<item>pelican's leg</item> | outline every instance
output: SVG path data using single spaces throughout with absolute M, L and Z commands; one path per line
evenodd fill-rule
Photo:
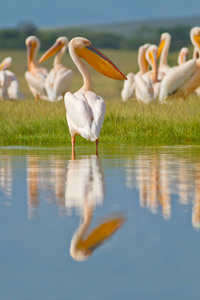
M 36 103 L 39 99 L 39 97 L 38 93 L 35 97 L 35 98 Z
M 72 156 L 71 154 L 72 159 L 75 159 L 75 152 L 74 148 L 75 144 L 75 137 L 73 137 L 71 138 L 72 150 Z
M 98 157 L 98 147 L 99 139 L 98 137 L 95 141 L 96 145 L 96 154 Z

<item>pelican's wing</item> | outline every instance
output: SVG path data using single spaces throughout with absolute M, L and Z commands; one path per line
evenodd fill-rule
M 0 71 L 0 99 L 8 99 L 9 97 L 7 93 L 7 88 L 8 84 L 7 80 L 8 81 L 5 71 Z
M 179 66 L 170 69 L 169 71 L 164 78 L 161 84 L 159 99 L 161 102 L 169 96 L 173 94 L 182 86 L 189 80 L 194 73 L 196 69 L 196 63 L 193 59 L 186 62 Z
M 28 85 L 31 85 L 29 86 L 36 90 L 36 92 L 40 95 L 46 95 L 46 92 L 44 84 L 44 80 L 43 80 L 40 78 L 38 78 L 34 76 L 28 71 L 25 72 L 25 77 L 27 81 Z
M 67 70 L 64 72 L 57 72 L 57 74 L 54 85 L 54 92 L 57 99 L 59 96 L 63 96 L 63 94 L 67 92 L 71 83 L 73 77 L 73 73 L 72 70 Z
M 124 85 L 122 90 L 121 92 L 121 96 L 123 101 L 128 101 L 130 99 L 135 97 L 135 82 L 134 77 L 135 77 L 133 73 L 129 73 L 126 77 L 127 77 L 127 80 L 124 81 Z
M 19 86 L 19 84 L 17 78 L 15 74 L 9 70 L 5 70 L 5 72 L 7 79 L 8 86 L 7 87 L 7 92 L 10 99 L 16 99 L 14 100 L 23 99 L 24 97 L 24 95 L 20 93 Z
M 90 139 L 91 126 L 92 122 L 92 118 L 90 109 L 83 92 L 78 92 L 74 94 L 72 94 L 69 92 L 67 92 L 64 97 L 65 106 L 67 111 L 67 117 L 69 129 L 72 136 L 73 136 L 73 133 L 79 133 L 81 136 L 87 138 L 85 139 Z
M 136 95 L 137 99 L 143 101 L 141 102 L 149 103 L 153 98 L 153 88 L 151 80 L 149 76 L 145 74 L 143 75 L 137 74 L 135 77 L 135 85 Z
M 95 140 L 99 137 L 102 125 L 104 120 L 106 109 L 106 105 L 103 99 L 99 96 L 94 93 L 95 92 L 90 91 L 86 91 L 85 94 L 85 96 L 89 105 L 92 115 L 92 126 L 91 131 L 93 135 L 93 138 L 90 140 Z
M 188 96 L 196 90 L 200 85 L 200 60 L 196 60 L 196 67 L 195 71 L 186 83 L 179 89 L 178 93 L 180 93 L 180 97 L 181 96 L 187 97 Z

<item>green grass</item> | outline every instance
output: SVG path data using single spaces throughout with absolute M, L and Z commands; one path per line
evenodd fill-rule
M 100 138 L 101 142 L 108 143 L 139 143 L 143 142 L 150 143 L 200 143 L 200 124 L 199 120 L 200 112 L 200 100 L 191 96 L 187 101 L 178 100 L 174 103 L 170 105 L 151 104 L 147 105 L 133 101 L 126 103 L 122 103 L 120 99 L 110 100 L 106 101 L 107 106 L 106 115 Z M 20 102 L 0 101 L 0 141 L 1 145 L 65 145 L 70 143 L 70 136 L 68 129 L 65 112 L 64 102 L 55 103 L 51 103 L 44 101 L 35 102 L 31 100 L 25 100 Z M 77 142 L 81 144 L 86 142 L 83 138 L 79 137 Z
M 133 101 L 123 104 L 119 96 L 124 82 L 108 79 L 90 68 L 92 78 L 95 92 L 103 97 L 107 104 L 106 115 L 100 137 L 101 143 L 132 143 L 136 144 L 141 143 L 185 143 L 200 144 L 200 124 L 199 120 L 200 112 L 200 99 L 193 96 L 184 101 L 179 99 L 170 104 L 164 105 L 154 103 L 147 105 Z M 65 108 L 63 101 L 56 103 L 51 103 L 41 100 L 36 103 L 33 98 L 29 90 L 24 77 L 24 73 L 27 69 L 26 51 L 0 51 L 0 60 L 9 55 L 13 58 L 13 63 L 11 69 L 17 76 L 20 84 L 20 91 L 26 95 L 27 99 L 19 102 L 9 101 L 0 101 L 0 145 L 65 145 L 70 143 L 70 136 L 67 125 Z M 129 51 L 105 50 L 103 52 L 117 64 L 125 75 L 130 71 L 137 72 L 137 53 Z M 74 92 L 82 85 L 82 79 L 68 55 L 65 55 L 63 63 L 74 71 L 74 79 L 70 91 Z M 170 61 L 172 65 L 176 63 L 177 54 L 171 54 Z M 77 143 L 82 144 L 91 143 L 78 136 Z M 46 62 L 45 67 L 50 68 L 52 64 L 52 60 Z M 43 53 L 39 53 L 38 57 Z

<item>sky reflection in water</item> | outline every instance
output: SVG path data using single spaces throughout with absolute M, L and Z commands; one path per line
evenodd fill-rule
M 0 288 L 5 299 L 61 299 L 122 299 L 122 294 L 125 299 L 184 299 L 195 299 L 200 296 L 198 281 L 200 262 L 199 258 L 200 198 L 200 147 L 124 147 L 107 148 L 100 152 L 100 157 L 88 154 L 80 155 L 83 149 L 78 147 L 76 159 L 71 161 L 65 149 L 23 149 L 0 148 L 0 215 L 3 225 L 0 231 L 1 251 L 0 270 Z

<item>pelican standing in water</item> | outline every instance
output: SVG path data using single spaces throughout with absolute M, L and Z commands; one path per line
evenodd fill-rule
M 17 78 L 14 73 L 7 69 L 10 67 L 10 66 L 12 62 L 12 58 L 11 57 L 7 57 L 1 62 L 0 67 L 0 98 L 3 99 L 16 100 L 25 98 L 24 97 L 24 95 L 20 92 L 19 88 L 19 84 Z
M 48 75 L 45 81 L 45 87 L 47 92 L 48 98 L 51 102 L 62 100 L 64 95 L 68 90 L 72 80 L 73 74 L 72 70 L 67 69 L 61 62 L 61 60 L 63 56 L 66 52 L 68 45 L 68 39 L 65 37 L 59 37 L 56 41 L 54 45 L 46 52 L 44 54 L 39 60 L 38 62 L 40 63 L 44 61 L 50 57 L 58 52 L 54 60 L 53 67 Z
M 158 74 L 157 59 L 157 55 L 158 49 L 156 45 L 151 45 L 147 50 L 145 55 L 148 63 L 152 68 L 152 70 L 143 74 L 138 74 L 135 76 L 136 94 L 137 99 L 145 103 L 149 103 L 158 99 L 159 94 L 159 90 L 160 84 L 157 80 Z
M 184 63 L 179 66 L 171 68 L 171 69 L 167 74 L 161 83 L 159 99 L 162 103 L 171 96 L 176 97 L 181 97 L 185 98 L 195 91 L 200 84 L 200 58 L 196 59 L 191 59 Z M 200 27 L 195 27 L 191 29 L 190 36 L 192 44 L 200 51 Z
M 69 92 L 66 93 L 64 99 L 67 113 L 66 114 L 69 129 L 72 139 L 71 138 L 72 146 L 72 153 L 74 153 L 75 137 L 76 135 L 80 135 L 85 138 L 96 142 L 96 154 L 98 154 L 98 144 L 101 128 L 104 120 L 106 108 L 104 100 L 93 92 L 93 88 L 91 78 L 88 69 L 81 59 L 82 58 L 86 60 L 92 67 L 100 73 L 106 76 L 114 79 L 123 80 L 126 78 L 112 62 L 102 53 L 92 46 L 91 42 L 85 38 L 79 37 L 75 37 L 69 43 L 69 52 L 72 59 L 77 67 L 83 78 L 83 85 L 77 92 L 73 94 Z
M 36 101 L 40 98 L 47 100 L 49 100 L 48 99 L 45 87 L 45 81 L 48 74 L 49 73 L 47 69 L 41 67 L 36 61 L 36 55 L 40 47 L 40 42 L 37 37 L 33 36 L 29 36 L 26 40 L 25 42 L 27 47 L 28 65 L 28 71 L 25 72 L 25 77 L 29 87 Z
M 134 73 L 130 72 L 126 77 L 127 77 L 127 80 L 124 81 L 124 84 L 123 88 L 121 92 L 122 101 L 127 101 L 130 99 L 135 97 L 135 81 L 134 77 L 135 77 Z M 138 60 L 139 70 L 137 74 L 143 74 L 147 72 L 149 68 L 149 65 L 147 61 L 146 60 L 145 55 L 146 51 L 150 45 L 151 44 L 146 44 L 142 46 L 141 46 L 138 51 Z

